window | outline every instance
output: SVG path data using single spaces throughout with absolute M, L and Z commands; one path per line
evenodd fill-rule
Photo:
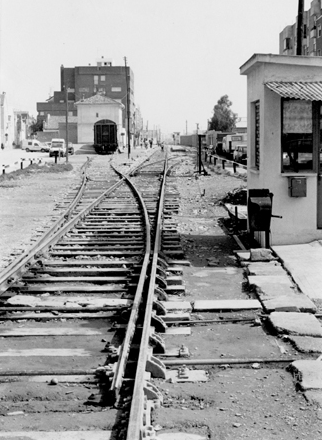
M 317 52 L 317 56 L 321 56 L 321 50 L 318 50 Z
M 94 85 L 97 85 L 98 83 L 98 75 L 94 75 Z
M 113 92 L 121 92 L 122 90 L 122 88 L 120 87 L 112 87 L 111 90 Z
M 256 168 L 259 169 L 260 165 L 260 103 L 261 102 L 257 101 L 254 103 L 255 129 L 254 150 L 255 155 L 254 162 Z
M 297 172 L 300 170 L 313 171 L 313 107 L 311 101 L 288 99 L 283 99 L 282 104 L 282 171 L 290 171 Z
M 105 83 L 106 77 L 105 75 L 101 75 L 100 78 L 100 79 L 103 83 L 104 81 Z
M 304 24 L 303 27 L 303 38 L 306 38 L 307 36 L 307 25 Z
M 96 117 L 98 118 L 99 117 L 99 113 L 96 113 Z
M 321 37 L 322 33 L 322 28 L 320 24 L 317 29 L 318 31 L 318 35 L 316 36 Z
M 285 38 L 284 41 L 284 50 L 292 49 L 291 48 L 291 39 L 289 38 Z

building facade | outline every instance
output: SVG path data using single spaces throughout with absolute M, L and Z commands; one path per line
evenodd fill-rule
M 134 135 L 135 115 L 134 90 L 134 76 L 130 67 L 118 66 L 113 66 L 113 60 L 101 57 L 94 66 L 91 65 L 66 68 L 62 65 L 60 69 L 61 85 L 61 91 L 54 91 L 54 95 L 45 102 L 37 102 L 37 108 L 38 114 L 37 119 L 44 121 L 48 127 L 48 119 L 55 117 L 61 117 L 66 115 L 67 106 L 66 99 L 66 87 L 68 90 L 68 116 L 73 118 L 78 116 L 78 110 L 80 107 L 75 105 L 76 102 L 85 101 L 96 95 L 104 96 L 122 104 L 120 108 L 122 109 L 122 127 L 126 129 L 129 118 L 130 133 Z M 127 110 L 127 106 L 128 88 L 129 90 L 129 100 L 130 116 L 128 119 Z
M 310 10 L 304 11 L 303 18 L 303 30 L 302 51 L 302 55 L 311 56 L 322 56 L 322 13 L 321 0 L 313 0 L 310 6 Z M 279 54 L 284 55 L 296 55 L 297 41 L 297 17 L 296 22 L 293 24 L 286 26 L 280 34 L 279 39 Z
M 125 130 L 123 130 L 122 121 L 122 114 L 124 107 L 122 103 L 102 95 L 98 94 L 86 99 L 82 99 L 76 103 L 78 114 L 77 133 L 78 141 L 81 143 L 85 143 L 92 142 L 94 137 L 94 124 L 102 120 L 108 120 L 114 122 L 117 128 L 117 135 L 118 145 L 122 147 L 124 140 L 121 138 L 126 137 Z

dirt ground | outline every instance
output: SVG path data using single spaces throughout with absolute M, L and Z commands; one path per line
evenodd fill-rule
M 254 368 L 250 365 L 242 366 L 197 366 L 208 371 L 208 384 L 196 383 L 175 384 L 157 380 L 153 381 L 164 394 L 164 405 L 153 414 L 153 422 L 159 436 L 168 434 L 167 440 L 171 440 L 171 433 L 182 433 L 197 434 L 205 439 L 228 440 L 236 439 L 265 440 L 275 439 L 282 440 L 304 439 L 317 440 L 322 438 L 322 409 L 308 403 L 300 392 L 296 391 L 291 374 L 286 370 L 287 362 Z M 226 211 L 219 202 L 227 192 L 246 185 L 245 179 L 218 169 L 210 172 L 210 176 L 196 176 L 194 163 L 185 155 L 171 180 L 177 187 L 181 195 L 180 209 L 176 219 L 185 256 L 191 263 L 191 267 L 184 267 L 183 279 L 186 287 L 186 293 L 181 299 L 191 301 L 199 299 L 244 299 L 252 297 L 252 293 L 248 291 L 242 269 L 235 258 L 233 251 L 239 248 L 235 240 L 222 225 L 228 217 Z M 15 257 L 30 246 L 30 241 L 40 235 L 62 211 L 61 203 L 80 180 L 79 170 L 86 159 L 86 155 L 76 155 L 70 159 L 73 166 L 72 171 L 48 174 L 41 173 L 18 179 L 0 182 L 0 226 L 1 230 L 0 251 L 0 270 L 8 265 Z M 181 344 L 187 345 L 193 357 L 208 358 L 272 357 L 281 359 L 300 358 L 297 352 L 259 327 L 248 322 L 242 323 L 192 327 L 191 336 L 165 336 L 166 348 L 174 348 Z M 96 412 L 77 413 L 82 395 L 74 397 L 74 417 L 59 411 L 55 420 L 48 420 L 40 407 L 31 418 L 3 417 L 4 429 L 10 430 L 18 422 L 21 429 L 33 426 L 43 429 L 56 429 L 63 425 L 81 429 L 90 417 L 90 425 L 95 426 Z M 233 316 L 254 318 L 260 314 L 260 309 L 246 312 L 230 313 L 199 313 L 196 319 L 216 318 Z M 70 389 L 56 388 L 60 392 L 69 395 Z M 39 392 L 46 394 L 46 388 L 39 385 Z M 120 155 L 119 161 L 126 161 L 125 155 Z M 101 419 L 97 418 L 98 428 L 107 428 L 99 425 Z M 8 392 L 8 388 L 4 385 L 1 392 Z M 16 402 L 19 408 L 19 395 Z

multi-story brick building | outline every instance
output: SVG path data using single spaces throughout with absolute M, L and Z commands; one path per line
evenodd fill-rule
M 48 121 L 48 115 L 51 117 L 61 117 L 66 115 L 66 86 L 68 90 L 68 112 L 70 117 L 77 117 L 77 107 L 75 103 L 89 98 L 97 94 L 103 95 L 114 100 L 122 103 L 124 107 L 122 118 L 123 127 L 127 127 L 127 87 L 126 70 L 125 66 L 114 66 L 112 60 L 102 57 L 97 61 L 96 65 L 80 66 L 69 68 L 62 66 L 60 71 L 61 81 L 61 91 L 55 91 L 53 96 L 45 102 L 37 102 L 38 120 Z M 129 87 L 130 126 L 132 132 L 132 127 L 135 113 L 134 94 L 134 77 L 131 69 L 127 66 Z
M 321 0 L 313 0 L 310 6 L 310 10 L 304 11 L 303 18 L 303 32 L 302 51 L 302 55 L 315 56 L 322 56 L 322 13 Z M 286 26 L 280 34 L 279 49 L 279 53 L 283 55 L 296 55 L 297 41 L 297 18 L 294 24 Z

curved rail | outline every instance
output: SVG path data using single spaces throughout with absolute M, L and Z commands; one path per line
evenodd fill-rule
M 83 195 L 85 190 L 88 179 L 87 174 L 87 169 L 91 160 L 88 158 L 81 170 L 82 174 L 82 181 L 75 197 L 67 209 L 56 221 L 49 230 L 45 232 L 42 236 L 32 247 L 28 249 L 2 271 L 0 275 L 0 296 L 16 278 L 20 276 L 25 266 L 32 261 L 33 257 L 42 250 L 51 237 L 69 220 L 71 214 Z
M 161 243 L 161 223 L 163 211 L 166 178 L 163 178 L 160 194 L 158 209 L 158 213 L 156 225 L 156 231 L 151 269 L 148 292 L 145 307 L 145 312 L 140 349 L 136 373 L 134 389 L 132 399 L 132 403 L 126 439 L 129 440 L 138 439 L 138 440 L 143 438 L 143 429 L 144 399 L 145 397 L 143 383 L 144 385 L 145 377 L 146 367 L 150 351 L 149 341 L 150 337 L 151 321 L 153 304 L 155 289 L 155 282 L 158 256 Z M 164 176 L 166 175 L 167 167 L 167 157 L 164 164 Z
M 148 214 L 145 204 L 139 192 L 130 180 L 125 176 L 123 176 L 138 198 L 144 215 L 145 223 L 145 235 L 146 245 L 144 257 L 140 275 L 132 306 L 131 312 L 125 338 L 123 342 L 119 360 L 117 364 L 117 369 L 114 375 L 110 390 L 116 400 L 118 400 L 119 394 L 121 387 L 132 340 L 135 332 L 139 309 L 142 299 L 144 285 L 146 278 L 151 250 L 151 231 Z

